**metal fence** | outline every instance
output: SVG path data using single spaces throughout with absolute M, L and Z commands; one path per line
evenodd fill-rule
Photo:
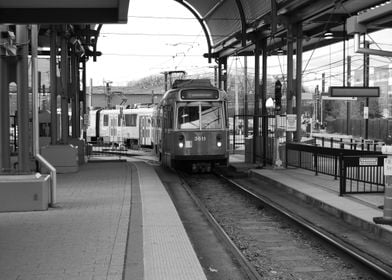
M 327 133 L 349 134 L 355 137 L 364 137 L 366 134 L 365 129 L 366 127 L 364 119 L 350 119 L 349 130 L 347 130 L 347 119 L 337 119 L 332 121 L 327 121 Z M 385 141 L 392 136 L 392 119 L 368 119 L 368 130 L 367 134 L 370 139 L 377 139 Z
M 263 157 L 261 147 L 263 144 L 264 139 L 266 139 L 266 152 L 267 162 L 272 162 L 273 149 L 273 145 L 275 137 L 276 120 L 274 115 L 257 116 L 251 115 L 235 115 L 229 119 L 230 142 L 231 146 L 231 153 L 239 153 L 244 152 L 246 148 L 250 145 L 245 143 L 253 143 L 253 137 L 257 137 L 256 158 L 261 161 Z M 285 118 L 284 116 L 279 119 L 278 127 L 282 128 L 285 124 Z M 258 124 L 258 134 L 254 136 L 254 124 L 256 120 Z M 263 136 L 263 122 L 266 122 L 267 134 L 265 138 Z M 279 141 L 284 143 L 285 136 L 283 134 Z M 245 123 L 247 120 L 248 126 L 246 127 Z
M 336 180 L 339 176 L 340 182 L 340 195 L 351 193 L 384 193 L 383 159 L 384 157 L 380 152 L 374 151 L 363 151 L 338 148 L 332 148 L 310 145 L 295 143 L 286 143 L 286 165 L 314 171 L 317 176 L 319 173 L 333 176 Z
M 317 136 L 312 135 L 314 136 L 311 137 L 313 141 L 312 143 L 319 146 L 324 147 L 337 148 L 353 150 L 372 151 L 381 151 L 381 148 L 385 143 L 382 141 L 370 139 L 354 138 L 331 137 Z
M 365 157 L 359 156 L 342 156 L 341 160 L 340 183 L 340 195 L 354 193 L 380 193 L 384 192 L 384 174 L 383 170 L 384 164 L 384 159 L 387 155 L 373 155 Z

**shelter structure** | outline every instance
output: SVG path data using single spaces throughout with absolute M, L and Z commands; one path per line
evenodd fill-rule
M 30 130 L 29 102 L 30 94 L 35 97 L 38 89 L 36 58 L 40 56 L 48 56 L 50 60 L 50 87 L 48 91 L 51 96 L 51 145 L 59 144 L 66 145 L 81 136 L 80 118 L 86 113 L 86 60 L 91 59 L 96 60 L 100 55 L 97 46 L 102 23 L 126 23 L 129 5 L 129 0 L 16 0 L 12 1 L 0 0 L 0 167 L 0 172 L 11 172 L 15 165 L 18 173 L 29 173 L 35 168 L 34 159 L 40 159 L 36 137 L 37 131 L 32 137 Z M 174 0 L 191 11 L 204 30 L 208 48 L 205 54 L 206 59 L 215 60 L 218 65 L 218 78 L 219 88 L 227 89 L 227 61 L 229 56 L 254 56 L 255 65 L 254 88 L 254 132 L 253 143 L 254 147 L 261 144 L 260 155 L 255 155 L 258 149 L 254 148 L 254 161 L 258 156 L 265 163 L 266 148 L 267 122 L 263 121 L 259 132 L 259 116 L 266 116 L 267 56 L 282 51 L 287 54 L 287 114 L 301 112 L 302 52 L 353 37 L 358 38 L 362 34 L 391 26 L 392 4 L 384 0 L 234 0 Z M 17 165 L 11 164 L 10 143 L 10 130 L 9 85 L 12 81 L 17 84 Z M 378 53 L 365 47 L 358 46 L 357 51 L 370 55 L 389 55 L 389 53 Z M 294 140 L 299 140 L 300 118 L 297 116 L 297 130 L 294 134 Z M 69 131 L 69 106 L 71 109 L 71 131 Z M 30 75 L 28 59 L 31 59 L 32 70 Z M 291 141 L 293 136 L 287 132 L 287 141 Z M 331 40 L 324 39 L 327 32 Z M 61 129 L 57 132 L 58 122 Z
M 344 42 L 350 38 L 356 37 L 359 44 L 359 35 L 378 30 L 391 26 L 392 5 L 389 1 L 381 0 L 360 1 L 350 0 L 298 0 L 294 1 L 284 0 L 217 0 L 203 1 L 191 0 L 187 1 L 175 0 L 190 10 L 199 21 L 205 33 L 208 47 L 205 57 L 217 61 L 219 85 L 222 89 L 227 89 L 227 59 L 231 56 L 254 56 L 255 60 L 254 111 L 254 130 L 253 146 L 261 145 L 261 156 L 265 165 L 267 121 L 262 121 L 262 132 L 258 132 L 259 122 L 257 116 L 268 114 L 265 106 L 267 86 L 267 57 L 281 52 L 287 55 L 287 90 L 286 94 L 287 106 L 287 114 L 297 113 L 297 130 L 294 134 L 294 141 L 300 140 L 301 123 L 299 115 L 301 111 L 302 57 L 302 52 L 338 42 Z M 386 55 L 390 54 L 374 50 L 364 51 L 365 47 L 357 47 L 356 51 L 368 54 Z M 287 133 L 287 141 L 293 140 L 291 133 Z M 257 139 L 259 134 L 264 139 Z M 256 153 L 252 159 L 256 160 Z M 261 103 L 263 108 L 258 108 Z M 254 154 L 258 149 L 253 149 Z

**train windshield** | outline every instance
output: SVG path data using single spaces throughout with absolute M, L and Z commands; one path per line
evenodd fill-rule
M 193 102 L 189 104 L 179 105 L 178 110 L 178 129 L 218 129 L 222 128 L 222 104 L 219 102 L 209 102 L 197 103 Z

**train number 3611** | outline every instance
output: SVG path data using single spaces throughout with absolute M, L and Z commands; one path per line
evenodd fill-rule
M 195 136 L 194 139 L 195 142 L 200 141 L 200 142 L 205 141 L 207 140 L 206 136 Z

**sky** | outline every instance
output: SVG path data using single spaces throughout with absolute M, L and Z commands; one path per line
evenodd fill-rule
M 210 65 L 203 54 L 207 52 L 207 44 L 201 26 L 191 13 L 184 7 L 175 1 L 171 0 L 132 0 L 129 7 L 128 24 L 103 25 L 98 42 L 98 50 L 102 52 L 102 56 L 97 58 L 95 63 L 91 58 L 87 65 L 87 74 L 88 84 L 91 78 L 94 86 L 103 85 L 104 82 L 111 81 L 113 85 L 122 86 L 129 82 L 151 75 L 160 75 L 163 71 L 184 70 L 193 76 L 207 72 L 213 73 L 214 61 Z M 307 52 L 303 56 L 303 83 L 307 86 L 313 88 L 317 85 L 321 86 L 321 74 L 325 73 L 327 86 L 334 85 L 343 85 L 343 42 L 334 45 Z M 268 74 L 274 76 L 282 76 L 286 72 L 287 60 L 285 56 L 268 57 Z M 391 30 L 372 34 L 366 38 L 372 43 L 372 48 L 392 49 L 388 39 L 392 34 Z M 352 55 L 352 70 L 360 69 L 363 65 L 363 55 L 353 54 L 353 44 L 350 40 L 346 45 L 346 55 Z M 233 57 L 228 60 L 229 75 L 241 70 L 244 64 L 243 59 Z M 388 58 L 371 56 L 371 65 L 382 65 L 391 64 L 392 60 Z M 251 56 L 248 60 L 248 75 L 252 76 L 254 72 L 254 61 Z
M 104 24 L 98 39 L 97 49 L 102 52 L 102 56 L 97 58 L 95 63 L 91 58 L 87 65 L 87 80 L 93 79 L 93 85 L 102 85 L 104 81 L 112 81 L 114 85 L 124 85 L 129 81 L 136 80 L 151 75 L 159 75 L 162 71 L 184 70 L 190 73 L 201 73 L 207 71 L 213 71 L 209 67 L 208 60 L 202 56 L 208 51 L 206 40 L 200 24 L 186 8 L 172 0 L 134 0 L 130 2 L 128 17 L 128 24 Z

